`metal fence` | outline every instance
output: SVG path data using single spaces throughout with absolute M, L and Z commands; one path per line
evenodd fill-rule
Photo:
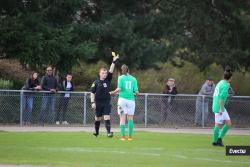
M 94 113 L 91 107 L 89 92 L 71 92 L 69 99 L 66 91 L 53 94 L 42 91 L 37 92 L 31 91 L 7 90 L 0 90 L 0 125 L 7 124 L 9 125 L 14 124 L 26 125 L 27 124 L 34 126 L 38 125 L 49 126 L 57 126 L 56 121 L 62 122 L 63 121 L 67 121 L 69 125 L 64 122 L 66 126 L 88 126 L 93 124 L 94 118 Z M 214 120 L 214 115 L 211 110 L 212 98 L 204 96 L 184 94 L 172 95 L 156 94 L 144 93 L 136 97 L 136 110 L 134 119 L 137 126 L 150 127 L 191 127 L 195 126 L 204 127 L 209 127 L 213 126 Z M 250 128 L 250 97 L 242 96 L 235 96 L 228 99 L 227 109 L 231 118 L 234 127 L 243 128 Z M 118 96 L 112 96 L 112 112 L 111 116 L 113 125 L 119 125 L 119 118 L 117 114 L 117 104 Z

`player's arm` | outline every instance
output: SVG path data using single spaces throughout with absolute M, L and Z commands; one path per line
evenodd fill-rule
M 95 94 L 91 92 L 91 103 L 95 103 Z
M 95 95 L 94 93 L 93 93 L 91 93 L 91 106 L 93 110 L 96 110 Z
M 139 95 L 138 84 L 136 79 L 135 78 L 134 85 L 134 90 L 133 91 L 135 96 L 138 96 Z
M 91 105 L 92 109 L 94 109 L 95 111 L 96 107 L 95 98 L 95 94 L 93 93 L 91 93 Z
M 110 92 L 111 96 L 112 95 L 116 94 L 120 92 L 120 88 L 119 88 L 115 89 L 115 90 Z
M 92 109 L 96 110 L 94 109 L 96 109 L 95 97 L 96 87 L 96 83 L 94 82 L 91 87 L 91 96 L 90 94 L 91 101 L 91 105 Z
M 137 96 L 140 94 L 138 90 L 137 92 L 134 92 L 134 95 Z
M 111 96 L 112 95 L 119 93 L 122 87 L 122 82 L 120 77 L 119 76 L 118 81 L 117 88 L 113 91 L 110 92 Z
M 112 63 L 109 70 L 109 73 L 113 73 L 114 71 L 116 61 L 119 59 L 119 55 L 115 56 L 114 55 Z

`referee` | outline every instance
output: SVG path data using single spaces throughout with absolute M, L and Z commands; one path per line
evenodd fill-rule
M 113 132 L 111 132 L 111 124 L 110 120 L 111 106 L 110 99 L 111 101 L 110 90 L 112 76 L 115 66 L 116 62 L 119 58 L 118 54 L 117 56 L 113 57 L 113 61 L 108 72 L 106 68 L 101 68 L 99 71 L 99 79 L 94 81 L 91 87 L 91 104 L 92 108 L 95 112 L 95 132 L 93 135 L 97 137 L 99 134 L 100 123 L 103 117 L 104 119 L 105 125 L 107 132 L 107 136 L 109 137 L 113 137 Z

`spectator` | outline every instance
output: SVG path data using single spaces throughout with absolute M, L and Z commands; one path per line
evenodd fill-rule
M 60 123 L 59 119 L 60 115 L 61 112 L 62 114 L 62 124 L 66 125 L 70 124 L 66 121 L 65 117 L 68 105 L 70 98 L 70 93 L 63 93 L 61 97 L 60 96 L 59 107 L 57 113 L 57 117 L 56 124 L 59 125 Z M 70 73 L 68 73 L 66 77 L 66 80 L 63 81 L 61 87 L 62 91 L 72 91 L 74 90 L 74 86 L 72 80 L 72 74 Z
M 24 125 L 30 125 L 31 123 L 31 118 L 33 107 L 33 102 L 34 96 L 33 98 L 33 93 L 29 92 L 24 92 L 23 95 L 22 108 L 23 106 L 23 121 Z M 38 73 L 34 72 L 26 81 L 26 82 L 22 89 L 25 90 L 39 90 L 42 88 L 39 85 L 38 77 Z
M 232 97 L 235 96 L 235 92 L 231 85 L 231 81 L 229 81 L 229 85 L 228 94 L 228 99 L 226 103 L 227 106 L 230 107 L 230 100 L 232 100 Z
M 204 123 L 208 122 L 207 121 L 208 115 L 208 97 L 205 97 L 204 101 L 202 96 L 198 96 L 196 101 L 196 105 L 195 122 L 195 126 L 201 126 L 202 124 L 202 117 L 203 105 L 204 107 Z M 213 79 L 210 76 L 205 82 L 200 90 L 199 95 L 210 96 L 212 96 L 214 92 L 215 86 Z M 204 106 L 203 103 L 204 102 Z
M 55 107 L 54 109 L 55 103 L 55 95 L 54 95 L 57 91 L 57 81 L 55 77 L 53 75 L 53 71 L 51 66 L 48 66 L 46 70 L 46 75 L 42 77 L 41 84 L 41 86 L 42 90 L 46 91 L 50 91 L 47 93 L 47 92 L 43 94 L 42 100 L 41 109 L 39 116 L 39 120 L 41 125 L 44 125 L 45 117 L 46 112 L 48 111 L 49 112 L 48 118 L 48 122 L 51 124 L 54 123 L 54 119 L 55 111 L 54 113 Z M 49 107 L 49 109 L 47 110 L 47 107 Z
M 173 78 L 168 78 L 166 81 L 164 91 L 163 89 L 163 94 L 168 94 L 171 96 L 163 96 L 162 100 L 161 113 L 161 123 L 164 123 L 166 121 L 168 113 L 170 113 L 173 109 L 173 102 L 174 96 L 171 95 L 176 95 L 177 93 L 177 88 L 175 84 L 175 79 Z
M 231 83 L 229 81 L 229 90 L 228 91 L 229 97 L 235 96 L 235 92 L 231 86 Z

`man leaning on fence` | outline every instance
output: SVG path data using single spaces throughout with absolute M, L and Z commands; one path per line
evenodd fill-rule
M 51 66 L 48 66 L 46 70 L 46 75 L 42 77 L 41 83 L 41 87 L 43 91 L 49 91 L 44 93 L 43 92 L 42 99 L 41 110 L 39 116 L 39 120 L 41 125 L 44 125 L 45 122 L 46 112 L 48 112 L 48 122 L 49 124 L 53 124 L 54 123 L 55 113 L 55 94 L 57 91 L 57 87 L 58 85 L 57 80 L 53 75 L 53 70 Z M 47 109 L 48 106 L 48 111 Z
M 206 97 L 203 99 L 202 95 L 205 96 L 212 96 L 214 92 L 215 86 L 213 79 L 210 77 L 208 77 L 208 78 L 203 85 L 199 92 L 199 95 L 201 95 L 197 97 L 196 104 L 195 122 L 194 126 L 201 126 L 202 124 L 203 113 L 204 115 L 204 124 L 207 123 L 208 115 L 208 104 L 209 102 L 208 97 Z

